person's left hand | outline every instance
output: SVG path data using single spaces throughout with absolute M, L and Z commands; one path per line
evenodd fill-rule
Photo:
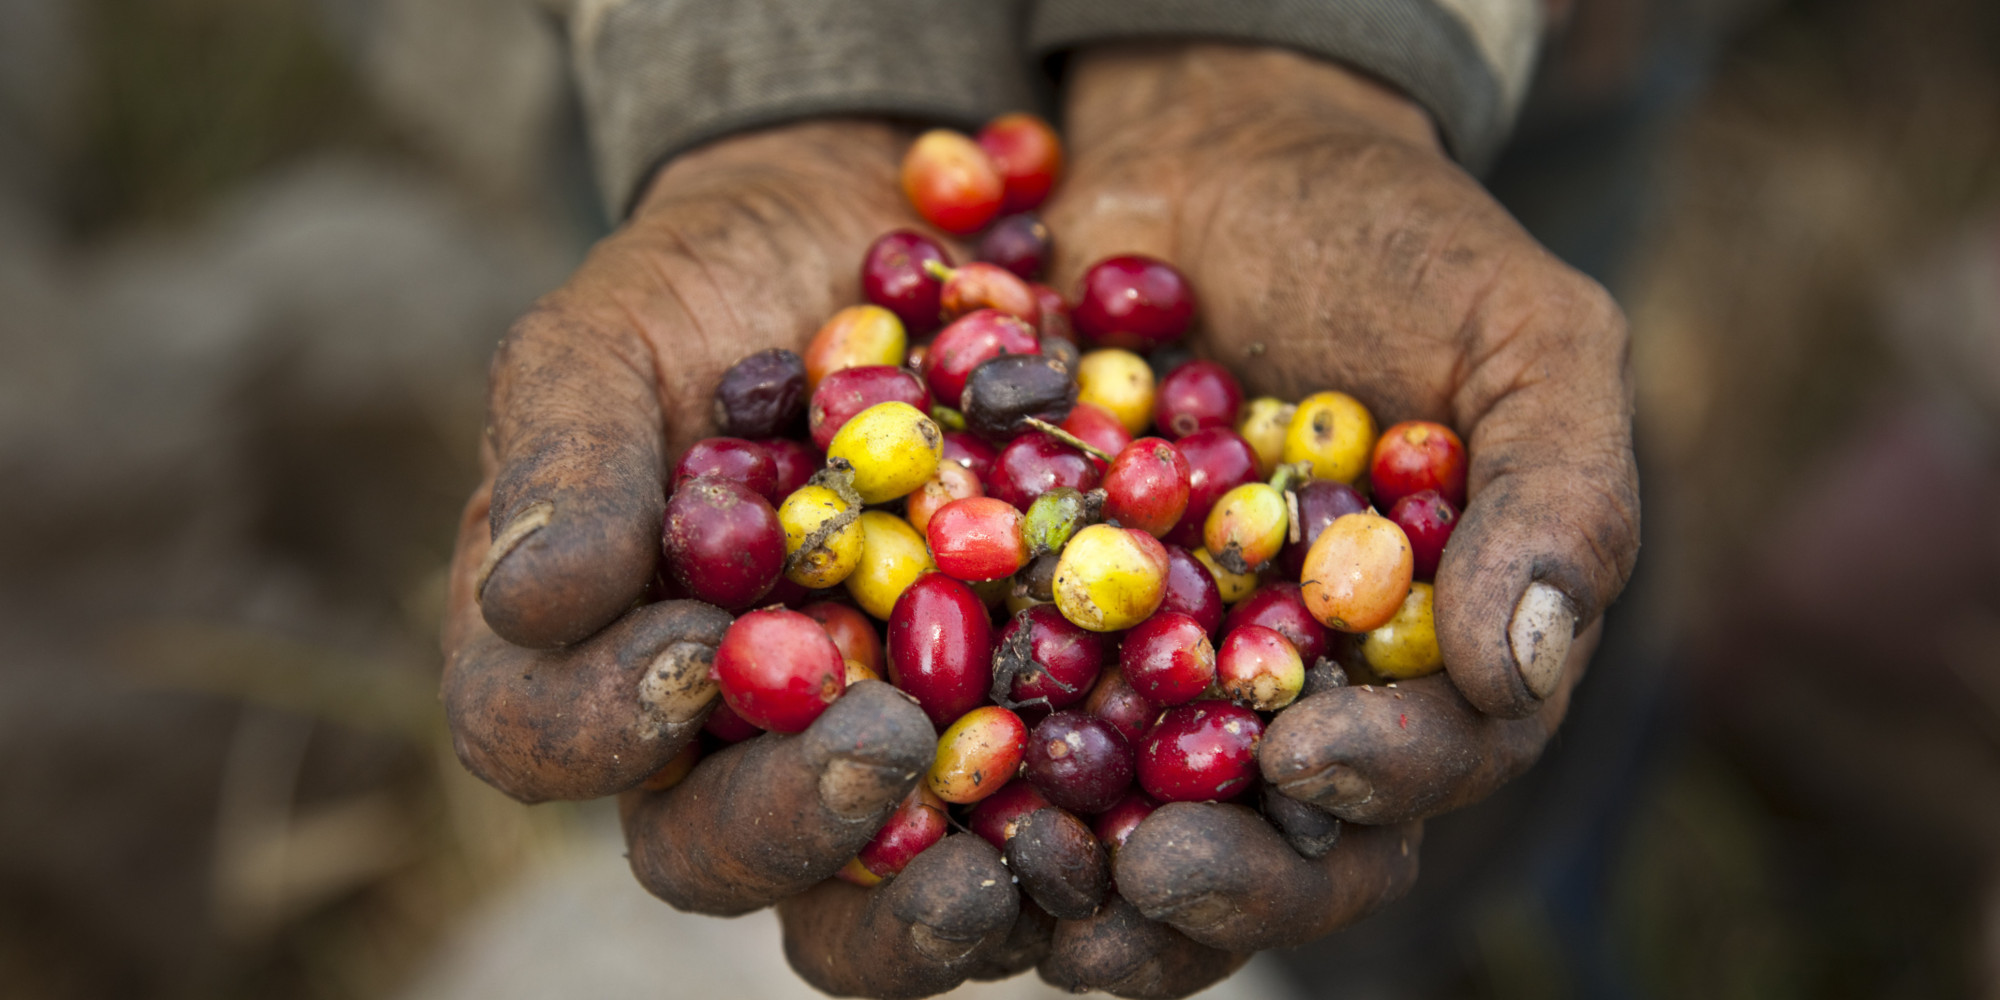
M 1061 986 L 1157 997 L 1183 996 L 1224 976 L 1254 950 L 1305 943 L 1348 924 L 1405 892 L 1415 878 L 1422 820 L 1479 800 L 1533 763 L 1562 717 L 1596 640 L 1600 614 L 1622 589 L 1637 552 L 1638 511 L 1624 323 L 1606 292 L 1547 253 L 1443 153 L 1427 115 L 1405 97 L 1336 65 L 1275 49 L 1188 44 L 1099 49 L 1072 58 L 1066 124 L 1072 169 L 1045 215 L 1057 239 L 1056 287 L 1071 289 L 1087 264 L 1115 253 L 1143 253 L 1172 262 L 1188 276 L 1200 302 L 1191 348 L 1236 370 L 1250 392 L 1292 399 L 1330 387 L 1356 396 L 1384 423 L 1426 418 L 1456 426 L 1468 441 L 1470 500 L 1437 573 L 1438 633 L 1449 673 L 1386 687 L 1349 687 L 1313 695 L 1277 715 L 1258 750 L 1266 785 L 1355 823 L 1328 855 L 1308 860 L 1250 810 L 1223 804 L 1168 804 L 1139 825 L 1114 861 L 1119 899 L 1087 921 L 1059 924 L 1042 976 Z

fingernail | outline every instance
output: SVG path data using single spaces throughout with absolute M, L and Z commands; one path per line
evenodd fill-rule
M 652 659 L 640 683 L 638 693 L 640 701 L 648 710 L 645 721 L 663 728 L 684 725 L 698 718 L 714 699 L 719 687 L 711 672 L 715 648 L 698 642 L 682 640 L 670 644 Z
M 1331 809 L 1356 805 L 1371 800 L 1373 793 L 1372 782 L 1349 765 L 1336 763 L 1314 772 L 1284 781 L 1278 787 L 1284 795 Z
M 912 940 L 917 949 L 931 959 L 942 964 L 951 964 L 963 959 L 982 943 L 983 937 L 964 939 L 948 936 L 927 924 L 915 923 L 910 926 Z
M 1146 913 L 1148 917 L 1166 922 L 1185 929 L 1200 930 L 1212 927 L 1238 911 L 1236 905 L 1219 893 L 1205 893 L 1157 913 Z
M 1538 698 L 1546 699 L 1555 692 L 1562 676 L 1565 661 L 1573 640 L 1577 613 L 1570 599 L 1556 588 L 1544 582 L 1532 582 L 1518 602 L 1509 629 L 1510 646 L 1518 672 L 1529 690 Z
M 517 515 L 493 540 L 477 572 L 474 588 L 475 599 L 482 598 L 485 586 L 500 562 L 531 534 L 548 524 L 552 520 L 553 504 L 547 501 L 537 501 Z
M 820 778 L 819 791 L 822 802 L 829 810 L 844 818 L 855 819 L 870 817 L 885 805 L 899 801 L 908 791 L 916 774 L 904 768 L 836 757 L 828 762 Z

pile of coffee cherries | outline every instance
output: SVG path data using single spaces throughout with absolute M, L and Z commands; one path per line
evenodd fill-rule
M 720 436 L 695 443 L 674 468 L 664 527 L 664 589 L 739 613 L 713 659 L 723 699 L 706 723 L 707 746 L 805 729 L 852 682 L 884 678 L 918 703 L 941 733 L 931 771 L 842 876 L 865 885 L 890 877 L 957 823 L 1002 847 L 1029 816 L 1048 809 L 1111 853 L 1159 802 L 1239 799 L 1257 788 L 1256 749 L 1269 716 L 1319 686 L 1411 678 L 1441 669 L 1429 584 L 1466 493 L 1466 450 L 1447 426 L 1403 422 L 1380 434 L 1366 407 L 1342 392 L 1247 400 L 1232 372 L 1179 346 L 1197 311 L 1192 288 L 1171 264 L 1141 256 L 1113 256 L 1089 268 L 1073 301 L 1039 282 L 1051 236 L 1033 214 L 1060 169 L 1061 146 L 1045 122 L 1010 114 L 972 138 L 940 130 L 919 138 L 904 165 L 904 188 L 925 219 L 956 236 L 978 234 L 975 261 L 958 265 L 939 241 L 910 230 L 881 235 L 860 264 L 865 303 L 840 310 L 797 352 L 771 349 L 742 359 L 720 379 L 713 405 Z M 669 788 L 700 756 L 698 744 L 647 783 Z

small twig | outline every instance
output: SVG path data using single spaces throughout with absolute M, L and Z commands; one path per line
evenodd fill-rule
M 1057 426 L 1037 417 L 1022 418 L 1026 424 L 1044 434 L 1052 437 L 1063 443 L 1079 450 L 1096 459 L 1109 463 L 1115 457 L 1100 449 L 1095 447 Z

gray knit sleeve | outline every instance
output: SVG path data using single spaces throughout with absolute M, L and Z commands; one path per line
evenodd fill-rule
M 653 170 L 669 156 L 728 133 L 819 115 L 846 114 L 883 115 L 973 128 L 1002 111 L 1031 108 L 1033 97 L 1021 43 L 1022 13 L 1017 0 L 570 0 L 556 7 L 566 26 L 602 196 L 613 218 L 625 215 Z
M 1542 31 L 1542 0 L 1037 0 L 1029 21 L 1028 46 L 1037 57 L 1116 40 L 1198 38 L 1278 45 L 1352 65 L 1397 86 L 1430 111 L 1454 156 L 1475 170 L 1489 162 L 1506 138 L 1528 85 Z

